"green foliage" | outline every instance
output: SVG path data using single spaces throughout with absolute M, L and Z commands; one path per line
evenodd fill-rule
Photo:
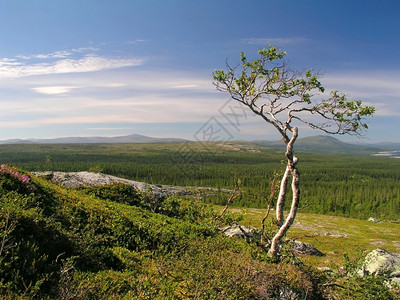
M 106 186 L 82 187 L 77 188 L 86 194 L 91 195 L 99 199 L 114 201 L 120 203 L 137 206 L 147 207 L 147 205 L 143 203 L 145 196 L 141 194 L 141 193 L 137 191 L 131 186 L 124 184 L 119 183 L 117 184 L 113 184 Z
M 249 61 L 245 53 L 241 52 L 241 64 L 233 69 L 227 63 L 227 70 L 215 70 L 213 74 L 214 84 L 219 91 L 228 93 L 233 100 L 239 102 L 248 107 L 250 111 L 259 116 L 265 121 L 271 124 L 275 127 L 287 144 L 290 139 L 287 133 L 293 129 L 292 121 L 296 120 L 314 129 L 318 129 L 331 134 L 360 134 L 361 130 L 369 128 L 363 119 L 372 116 L 375 110 L 372 106 L 363 106 L 361 100 L 348 100 L 346 95 L 334 90 L 326 100 L 313 100 L 313 96 L 324 93 L 325 89 L 320 81 L 317 74 L 313 74 L 312 70 L 303 71 L 290 69 L 283 60 L 286 53 L 270 45 L 265 49 L 259 50 L 257 59 Z
M 216 215 L 210 207 L 199 202 L 170 198 L 160 202 L 157 211 L 147 205 L 142 195 L 128 186 L 114 185 L 75 189 L 68 189 L 52 184 L 42 178 L 30 177 L 28 182 L 34 189 L 28 191 L 23 187 L 27 184 L 9 173 L 0 175 L 0 297 L 9 298 L 53 299 L 168 299 L 208 298 L 241 299 L 274 299 L 283 293 L 294 293 L 303 299 L 318 299 L 322 297 L 322 286 L 325 279 L 317 272 L 303 265 L 289 263 L 271 264 L 264 250 L 255 243 L 224 237 L 213 224 Z M 364 288 L 373 292 L 372 282 L 366 282 Z M 25 173 L 20 170 L 13 168 L 13 172 Z M 383 295 L 384 290 L 380 289 L 377 295 Z
M 371 116 L 375 113 L 375 108 L 370 106 L 362 106 L 362 102 L 359 100 L 348 100 L 345 94 L 341 93 L 337 91 L 332 91 L 330 97 L 326 100 L 324 100 L 316 105 L 313 109 L 317 112 L 339 124 L 338 129 L 339 129 L 337 133 L 344 134 L 346 133 L 357 132 L 361 129 L 368 129 L 368 125 L 362 121 L 362 117 Z
M 330 276 L 328 286 L 334 287 L 328 291 L 335 297 L 342 299 L 385 299 L 389 300 L 394 299 L 399 299 L 398 295 L 395 290 L 390 290 L 385 282 L 385 278 L 372 276 L 360 277 L 357 273 L 360 269 L 364 260 L 365 256 L 360 249 L 355 257 L 350 258 L 348 254 L 344 253 L 344 263 L 342 267 L 336 267 L 336 270 Z M 334 282 L 336 284 L 330 284 Z

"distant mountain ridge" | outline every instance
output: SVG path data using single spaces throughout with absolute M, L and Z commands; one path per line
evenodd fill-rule
M 334 137 L 330 136 L 312 136 L 298 139 L 295 144 L 295 150 L 302 152 L 320 153 L 333 154 L 370 154 L 382 151 L 392 151 L 400 149 L 400 143 L 391 143 L 369 144 L 352 144 L 343 142 Z M 273 141 L 275 142 L 260 140 L 254 141 L 254 143 L 260 146 L 279 149 L 284 149 L 284 145 L 282 141 Z
M 306 152 L 326 154 L 335 154 L 364 155 L 377 154 L 385 152 L 385 156 L 395 156 L 391 154 L 400 151 L 400 143 L 357 144 L 345 143 L 332 136 L 324 136 L 314 136 L 299 138 L 295 144 L 295 152 Z M 194 142 L 189 140 L 178 138 L 160 138 L 150 137 L 138 134 L 131 134 L 131 135 L 111 137 L 67 137 L 48 139 L 18 139 L 0 140 L 0 144 L 27 144 L 31 143 L 42 144 L 115 144 L 129 143 L 146 144 L 177 143 Z M 255 145 L 275 149 L 284 149 L 284 145 L 282 141 L 253 140 L 254 141 L 232 141 L 229 143 L 243 143 L 241 142 L 251 143 Z M 390 152 L 388 155 L 386 152 Z
M 67 137 L 48 139 L 13 139 L 0 141 L 0 144 L 30 143 L 57 144 L 76 144 L 83 143 L 81 144 L 92 143 L 180 143 L 187 142 L 188 140 L 177 138 L 160 138 L 150 137 L 142 135 L 136 134 L 132 134 L 127 136 L 105 137 Z

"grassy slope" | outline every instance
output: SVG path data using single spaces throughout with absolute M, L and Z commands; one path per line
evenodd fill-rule
M 27 182 L 21 175 L 24 171 L 8 167 L 0 173 L 0 239 L 1 243 L 0 258 L 0 298 L 43 299 L 189 299 L 209 298 L 242 299 L 277 295 L 280 286 L 286 286 L 302 295 L 308 294 L 316 297 L 319 293 L 318 284 L 322 277 L 305 267 L 284 263 L 278 265 L 268 262 L 264 251 L 252 243 L 223 236 L 213 224 L 214 215 L 210 209 L 194 202 L 189 203 L 170 199 L 156 206 L 151 200 L 139 195 L 128 186 L 116 185 L 75 190 L 64 188 L 32 176 Z
M 379 247 L 391 251 L 400 252 L 400 224 L 389 222 L 374 223 L 370 221 L 347 218 L 336 216 L 323 215 L 304 213 L 298 213 L 294 224 L 288 234 L 289 237 L 305 242 L 313 244 L 319 250 L 327 255 L 322 257 L 303 256 L 302 259 L 306 262 L 320 267 L 325 266 L 329 267 L 332 264 L 342 264 L 345 252 L 352 257 L 357 256 L 359 250 L 366 253 Z M 244 225 L 249 225 L 260 228 L 260 224 L 266 210 L 258 209 L 243 209 L 233 208 L 232 212 L 243 214 L 244 218 L 241 222 Z M 271 211 L 271 216 L 274 212 L 275 211 Z
M 267 259 L 266 252 L 255 243 L 226 237 L 219 233 L 213 221 L 215 216 L 212 210 L 198 203 L 171 199 L 157 205 L 149 199 L 138 194 L 128 186 L 118 185 L 80 189 L 69 189 L 49 183 L 44 179 L 32 177 L 27 181 L 22 175 L 24 171 L 8 167 L 0 173 L 0 239 L 2 246 L 0 253 L 0 298 L 39 299 L 261 299 L 275 299 L 284 291 L 293 290 L 303 299 L 394 299 L 380 279 L 370 278 L 363 279 L 350 277 L 344 272 L 329 278 L 314 269 L 290 259 L 276 264 Z M 245 223 L 260 216 L 260 211 L 251 210 L 246 215 Z M 339 285 L 323 285 L 333 281 Z M 352 235 L 354 229 L 346 227 Z

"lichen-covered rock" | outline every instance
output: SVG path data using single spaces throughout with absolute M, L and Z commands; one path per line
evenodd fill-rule
M 371 217 L 367 220 L 375 223 L 379 223 L 379 220 L 375 218 Z
M 237 224 L 232 226 L 228 226 L 218 229 L 227 236 L 232 237 L 236 237 L 249 239 L 250 238 L 258 240 L 262 239 L 261 238 L 261 231 L 254 227 L 238 225 Z M 315 256 L 325 256 L 325 254 L 320 251 L 314 246 L 312 244 L 301 242 L 302 241 L 292 240 L 293 247 L 292 245 L 292 251 L 296 254 L 303 254 Z
M 222 228 L 220 228 L 220 231 L 224 233 L 226 236 L 233 237 L 246 238 L 246 239 L 250 238 L 259 239 L 261 238 L 261 235 L 260 230 L 254 227 L 250 227 L 239 225 L 235 225 L 231 226 L 227 226 Z
M 69 187 L 89 186 L 104 185 L 116 183 L 124 183 L 132 186 L 137 190 L 146 194 L 155 199 L 164 199 L 171 195 L 204 195 L 213 194 L 221 192 L 230 193 L 233 191 L 226 189 L 219 189 L 203 187 L 188 187 L 164 185 L 157 185 L 125 179 L 105 174 L 92 172 L 66 172 L 46 171 L 44 172 L 32 172 L 33 175 L 41 177 L 46 177 L 54 183 Z
M 367 254 L 365 259 L 364 264 L 361 270 L 357 273 L 362 276 L 369 275 L 382 276 L 390 278 L 400 277 L 400 254 L 393 252 L 385 250 L 385 249 L 378 248 Z
M 132 186 L 137 190 L 141 192 L 146 193 L 155 198 L 159 199 L 163 199 L 167 197 L 167 193 L 159 186 L 130 180 L 113 176 L 100 173 L 90 172 L 59 172 L 47 171 L 45 172 L 33 172 L 32 174 L 36 176 L 45 176 L 54 183 L 69 187 L 91 186 L 104 185 L 116 183 L 121 183 L 128 184 Z
M 325 254 L 318 250 L 314 245 L 307 243 L 302 242 L 300 241 L 294 240 L 293 243 L 293 248 L 292 250 L 297 254 L 305 254 L 313 256 L 325 256 Z

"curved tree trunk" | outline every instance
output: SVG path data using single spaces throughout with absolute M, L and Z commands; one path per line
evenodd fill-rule
M 279 230 L 275 235 L 272 240 L 270 249 L 268 253 L 269 257 L 274 258 L 278 255 L 280 249 L 279 249 L 282 239 L 285 235 L 288 230 L 292 225 L 296 216 L 299 204 L 300 198 L 300 174 L 296 166 L 298 158 L 293 155 L 293 145 L 298 135 L 297 127 L 291 128 L 293 136 L 287 144 L 286 152 L 287 162 L 287 168 L 283 177 L 282 182 L 286 181 L 285 185 L 281 184 L 281 189 L 282 187 L 285 189 L 280 191 L 280 198 L 284 199 L 286 192 L 286 188 L 289 172 L 293 180 L 292 181 L 291 188 L 293 193 L 291 206 L 289 214 L 286 218 L 284 223 L 280 223 L 278 218 L 278 226 L 280 226 Z M 283 203 L 281 203 L 279 215 L 279 217 L 283 219 Z M 277 212 L 277 218 L 278 216 L 278 210 Z

